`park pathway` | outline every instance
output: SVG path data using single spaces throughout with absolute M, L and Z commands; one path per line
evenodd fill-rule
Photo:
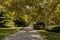
M 43 40 L 43 39 L 37 31 L 38 30 L 34 30 L 28 27 L 27 26 L 24 30 L 16 32 L 16 33 L 9 36 L 9 37 L 2 39 L 5 40 Z

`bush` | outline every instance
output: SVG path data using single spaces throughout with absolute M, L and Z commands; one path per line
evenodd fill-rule
M 23 20 L 15 20 L 17 21 L 13 21 L 15 22 L 15 26 L 19 27 L 23 26 L 21 27 L 26 27 L 28 24 Z
M 39 30 L 40 29 L 39 25 L 36 24 L 35 23 L 33 28 Z
M 37 22 L 36 25 L 35 23 L 33 28 L 38 30 L 43 29 L 44 29 L 45 24 L 42 22 Z
M 54 25 L 56 26 L 48 26 L 50 27 L 46 29 L 47 31 L 54 32 L 60 32 L 60 26 L 58 25 Z
M 60 26 L 57 26 L 55 27 L 50 31 L 55 32 L 60 32 Z
M 15 27 L 14 22 L 12 21 L 6 21 L 5 26 L 8 28 Z

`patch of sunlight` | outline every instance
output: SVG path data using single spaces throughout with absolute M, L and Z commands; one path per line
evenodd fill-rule
M 38 30 L 38 32 L 47 32 L 44 30 Z
M 40 36 L 38 35 L 30 35 L 33 37 L 40 38 Z

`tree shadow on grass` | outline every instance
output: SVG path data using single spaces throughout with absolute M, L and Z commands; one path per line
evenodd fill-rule
M 51 32 L 45 31 L 39 31 L 39 32 L 43 37 L 45 40 L 60 40 L 60 33 Z

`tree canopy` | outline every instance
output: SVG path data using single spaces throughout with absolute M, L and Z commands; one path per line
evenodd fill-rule
M 3 15 L 3 16 L 0 16 L 0 18 L 2 18 L 0 19 L 1 21 L 0 22 L 1 24 L 3 23 L 4 26 L 13 27 L 15 26 L 15 22 L 17 19 L 19 21 L 23 20 L 24 22 L 26 22 L 26 26 L 27 24 L 33 23 L 33 24 L 37 22 L 44 22 L 45 25 L 47 26 L 47 25 L 49 25 L 50 23 L 54 24 L 55 26 L 56 24 L 58 25 L 58 24 L 60 24 L 60 0 L 0 0 L 0 4 L 2 6 L 1 12 L 0 12 L 0 15 Z M 1 21 L 4 21 L 1 23 Z M 3 20 L 1 20 L 1 19 L 3 19 Z M 59 20 L 57 21 L 57 20 Z M 0 7 L 1 8 L 1 7 Z M 4 18 L 4 19 L 3 18 Z M 55 23 L 55 24 L 54 24 Z

